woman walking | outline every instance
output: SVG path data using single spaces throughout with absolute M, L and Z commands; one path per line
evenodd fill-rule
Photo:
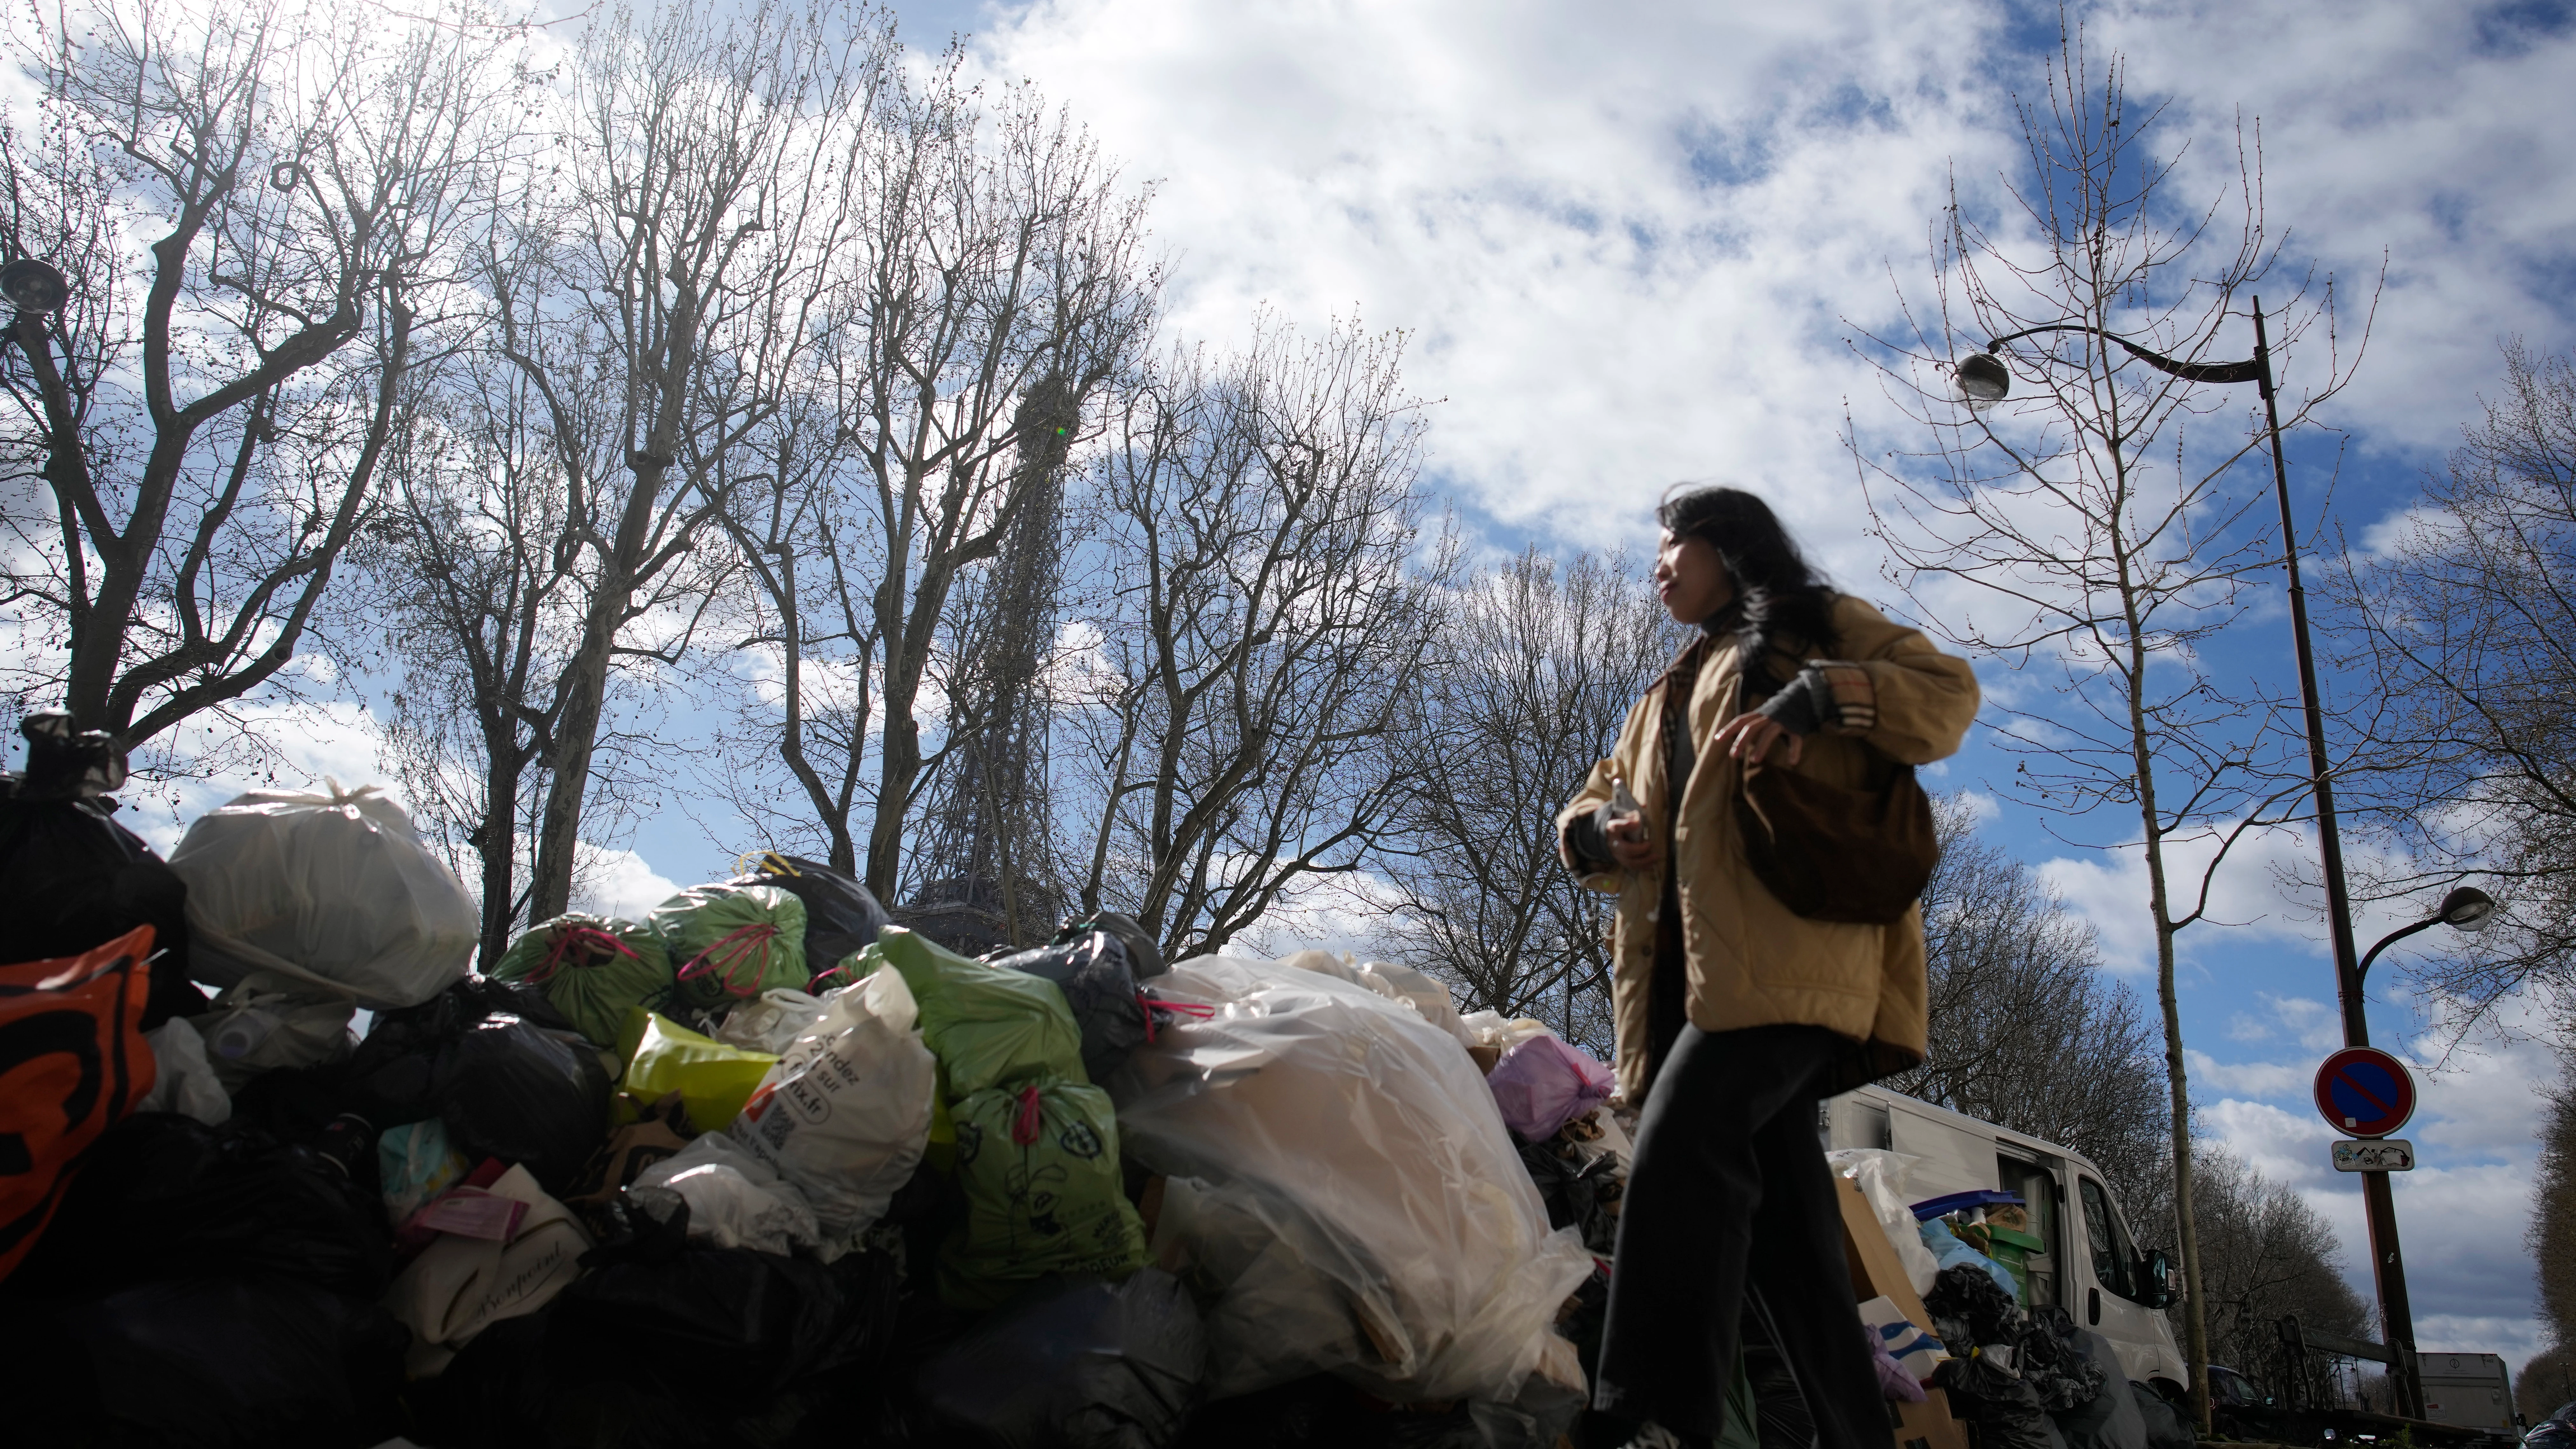
M 1817 577 L 1762 500 L 1739 489 L 1701 486 L 1666 498 L 1655 582 L 1671 616 L 1702 631 L 1632 710 L 1615 748 L 1558 819 L 1565 861 L 1594 887 L 1619 894 L 1613 940 L 1619 1094 L 1643 1109 L 1616 1248 L 1595 1402 L 1642 1449 L 1706 1444 L 1719 1432 L 1747 1286 L 1759 1290 L 1826 1449 L 1886 1449 L 1889 1424 L 1853 1305 L 1837 1200 L 1817 1131 L 1817 1100 L 1920 1062 L 1924 1053 L 1926 980 L 1920 909 L 1901 905 L 1888 923 L 1802 917 L 1759 875 L 1736 809 L 1749 767 L 1784 771 L 1857 793 L 1907 787 L 1898 770 L 1952 754 L 1978 709 L 1979 694 L 1970 666 Z M 1850 916 L 1792 889 L 1811 913 Z

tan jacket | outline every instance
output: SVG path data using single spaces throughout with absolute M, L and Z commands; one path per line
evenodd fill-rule
M 1823 1026 L 1854 1040 L 1859 1059 L 1847 1085 L 1912 1065 L 1924 1056 L 1927 1029 L 1925 945 L 1918 907 L 1887 926 L 1818 922 L 1795 916 L 1753 875 L 1745 859 L 1733 808 L 1742 770 L 1713 746 L 1717 729 L 1739 712 L 1741 662 L 1733 643 L 1713 644 L 1688 703 L 1688 721 L 1697 757 L 1675 820 L 1668 803 L 1660 683 L 1632 708 L 1613 755 L 1597 763 L 1582 790 L 1558 817 L 1560 829 L 1611 798 L 1614 779 L 1626 779 L 1672 859 L 1682 915 L 1689 1021 L 1709 1033 L 1782 1023 Z M 1955 752 L 1980 705 L 1979 689 L 1967 662 L 1941 653 L 1919 632 L 1890 622 L 1868 603 L 1845 595 L 1834 604 L 1835 656 L 1865 670 L 1874 696 L 1876 724 L 1855 733 L 1820 732 L 1805 738 L 1798 772 L 1850 788 L 1883 785 L 1895 763 L 1924 764 Z M 1584 884 L 1619 896 L 1612 938 L 1619 1083 L 1626 1100 L 1642 1103 L 1646 1086 L 1649 980 L 1654 969 L 1660 873 L 1611 870 L 1585 876 Z M 1783 655 L 1778 673 L 1784 676 L 1806 661 Z

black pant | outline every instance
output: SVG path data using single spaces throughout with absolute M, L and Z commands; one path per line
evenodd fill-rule
M 1850 1043 L 1821 1027 L 1766 1027 L 1711 1034 L 1692 1026 L 1683 1028 L 1647 1096 L 1621 1212 L 1594 1406 L 1630 1421 L 1651 1420 L 1677 1432 L 1713 1437 L 1721 1428 L 1724 1397 L 1739 1350 L 1739 1317 L 1749 1281 L 1771 1313 L 1780 1351 L 1798 1375 L 1823 1449 L 1885 1449 L 1889 1432 L 1886 1410 L 1855 1308 L 1839 1205 L 1818 1134 L 1814 1083 Z

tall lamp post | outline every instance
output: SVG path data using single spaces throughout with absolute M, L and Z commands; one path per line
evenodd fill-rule
M 2078 321 L 2043 324 L 1997 338 L 1955 363 L 1954 377 L 1961 396 L 1973 406 L 1989 405 L 2008 396 L 2013 375 L 1998 354 L 2007 343 L 2041 333 L 2074 331 L 2101 338 L 2160 371 L 2188 381 L 2229 384 L 2256 381 L 2264 407 L 2278 503 L 2284 531 L 2284 560 L 2308 744 L 2311 782 L 2328 903 L 2328 917 L 2346 1045 L 2368 1045 L 2361 975 L 2383 947 L 2400 938 L 2442 923 L 2476 930 L 2493 908 L 2484 894 L 2464 888 L 2452 892 L 2434 917 L 2390 935 L 2358 964 L 2307 614 L 2297 558 L 2296 531 L 2286 477 L 2265 320 L 2258 296 L 2253 299 L 2255 357 L 2243 362 L 2193 363 L 2170 358 L 2108 331 Z M 2391 1350 L 2391 1374 L 2401 1413 L 2420 1417 L 2424 1408 L 2414 1364 L 2411 1317 L 2388 1174 L 2365 1171 L 2362 1178 L 2384 1344 Z

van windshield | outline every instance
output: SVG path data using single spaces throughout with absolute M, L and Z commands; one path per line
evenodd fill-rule
M 2097 1282 L 2119 1296 L 2134 1301 L 2139 1299 L 2134 1270 L 2135 1256 L 2122 1226 L 2110 1208 L 2107 1193 L 2096 1180 L 2088 1176 L 2079 1179 L 2087 1238 Z

